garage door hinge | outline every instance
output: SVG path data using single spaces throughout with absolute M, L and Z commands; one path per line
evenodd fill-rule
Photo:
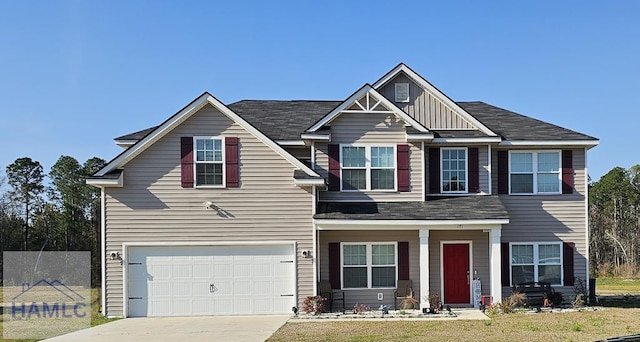
M 281 260 L 280 263 L 292 263 L 295 261 L 291 260 Z
M 141 297 L 130 297 L 127 299 L 132 300 L 139 300 L 144 298 Z

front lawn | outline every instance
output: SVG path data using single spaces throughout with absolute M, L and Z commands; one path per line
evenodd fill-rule
M 445 320 L 437 321 L 323 322 L 299 323 L 287 323 L 266 341 L 441 341 L 593 341 L 618 336 L 640 334 L 640 309 L 603 308 L 596 311 L 570 312 L 553 313 L 545 312 L 535 314 L 521 313 L 499 315 L 491 320 L 483 321 Z
M 640 295 L 640 279 L 628 278 L 597 278 L 596 283 L 596 293 L 598 296 L 607 295 Z

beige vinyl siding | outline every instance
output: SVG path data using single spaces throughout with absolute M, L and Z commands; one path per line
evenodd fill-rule
M 370 113 L 357 114 L 344 113 L 331 123 L 331 144 L 352 144 L 389 145 L 406 144 L 404 123 L 392 114 Z M 409 153 L 410 165 L 410 192 L 380 191 L 347 192 L 329 191 L 321 191 L 319 195 L 320 201 L 422 201 L 423 174 L 421 145 L 409 143 L 410 149 Z M 324 143 L 316 143 L 316 171 L 326 178 L 328 177 L 328 145 Z
M 450 107 L 441 101 L 432 94 L 418 85 L 403 73 L 400 73 L 378 90 L 384 97 L 393 102 L 401 109 L 410 115 L 429 129 L 475 129 L 476 127 L 459 115 Z M 395 102 L 395 83 L 409 83 L 409 102 Z
M 574 194 L 550 195 L 500 195 L 501 199 L 509 213 L 510 223 L 502 227 L 502 242 L 542 242 L 547 241 L 556 242 L 560 240 L 575 243 L 574 258 L 574 276 L 585 281 L 587 274 L 587 255 L 585 199 L 586 188 L 585 153 L 584 149 L 573 149 L 574 187 Z M 493 170 L 495 170 L 493 182 L 494 191 L 497 195 L 497 151 L 493 151 L 494 162 Z M 569 296 L 574 296 L 573 287 L 557 287 L 556 289 L 563 292 L 565 300 L 570 300 Z M 502 290 L 508 295 L 510 291 L 509 287 Z
M 412 280 L 415 298 L 420 298 L 419 241 L 419 235 L 418 231 L 413 231 L 403 230 L 395 231 L 391 228 L 386 231 L 320 231 L 319 244 L 320 280 L 329 280 L 329 269 L 328 246 L 329 242 L 400 242 L 405 241 L 409 242 L 409 275 Z M 366 289 L 362 290 L 344 290 L 346 299 L 345 304 L 347 310 L 352 308 L 356 304 L 364 304 L 368 305 L 373 309 L 377 309 L 381 304 L 394 306 L 394 289 Z M 377 300 L 377 293 L 383 293 L 384 298 L 381 302 Z
M 295 186 L 293 178 L 294 167 L 286 160 L 211 106 L 206 106 L 127 164 L 124 168 L 124 188 L 106 188 L 106 251 L 122 251 L 123 242 L 179 242 L 218 243 L 228 241 L 296 241 L 298 302 L 313 293 L 313 275 L 312 260 L 300 257 L 300 250 L 312 250 L 312 197 L 309 190 Z M 180 140 L 181 136 L 235 136 L 239 138 L 240 188 L 231 189 L 217 188 L 183 189 L 180 180 Z M 107 259 L 107 316 L 123 316 L 123 267 L 120 262 Z M 212 201 L 218 209 L 205 209 L 202 202 Z
M 442 277 L 441 260 L 441 241 L 472 241 L 472 259 L 473 264 L 470 267 L 471 277 L 473 277 L 473 271 L 477 270 L 482 286 L 482 294 L 486 295 L 490 294 L 490 272 L 489 268 L 490 264 L 489 255 L 489 233 L 478 230 L 460 231 L 450 231 L 430 230 L 429 235 L 429 292 L 438 294 L 443 301 L 443 296 L 441 282 Z

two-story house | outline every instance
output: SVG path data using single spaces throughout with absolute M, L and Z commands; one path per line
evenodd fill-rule
M 426 308 L 429 293 L 437 293 L 445 304 L 463 306 L 472 304 L 472 279 L 480 278 L 482 294 L 491 296 L 494 303 L 510 293 L 512 284 L 531 281 L 548 282 L 569 297 L 576 277 L 588 280 L 587 150 L 599 143 L 595 138 L 481 102 L 455 102 L 403 63 L 372 84 L 366 84 L 342 101 L 280 101 L 246 100 L 226 105 L 205 92 L 158 126 L 115 139 L 125 149 L 87 182 L 102 189 L 103 285 L 102 298 L 106 316 L 173 316 L 288 313 L 318 291 L 318 281 L 327 281 L 345 294 L 347 308 L 359 302 L 375 307 L 393 303 L 398 280 L 411 280 L 415 298 Z

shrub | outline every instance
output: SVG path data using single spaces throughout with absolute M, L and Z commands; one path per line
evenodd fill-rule
M 362 304 L 355 304 L 352 310 L 353 314 L 362 314 L 366 312 L 371 311 L 371 309 L 368 305 Z
M 316 315 L 318 315 L 324 311 L 327 299 L 320 296 L 308 296 L 304 301 L 302 306 L 302 310 L 306 313 Z
M 404 310 L 409 309 L 413 309 L 418 307 L 419 305 L 419 301 L 412 296 L 414 295 L 411 294 L 403 299 L 401 303 L 401 308 Z
M 505 314 L 512 313 L 515 307 L 520 306 L 524 303 L 526 299 L 526 295 L 524 293 L 514 292 L 509 297 L 504 299 L 496 304 L 500 311 Z

